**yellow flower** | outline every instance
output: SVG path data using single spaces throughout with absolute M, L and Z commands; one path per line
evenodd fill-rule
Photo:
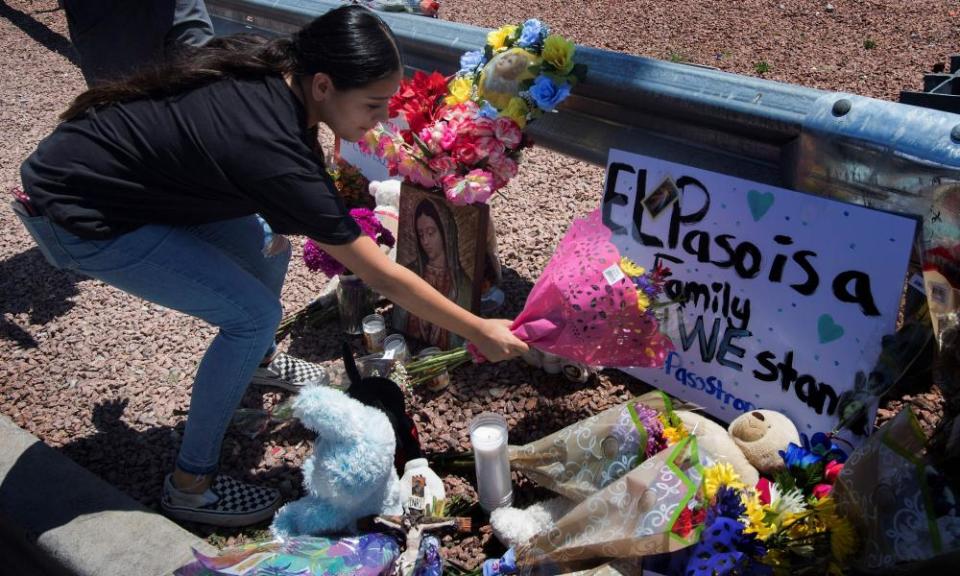
M 745 529 L 745 533 L 755 533 L 760 540 L 765 540 L 778 531 L 776 524 L 767 522 L 767 514 L 769 507 L 761 502 L 758 493 L 751 496 L 743 496 L 742 500 L 746 510 L 746 516 L 749 521 Z
M 645 269 L 632 261 L 627 257 L 625 256 L 620 259 L 619 265 L 622 271 L 628 276 L 633 277 L 641 276 L 645 273 Z
M 826 497 L 814 503 L 814 509 L 818 518 L 830 533 L 831 552 L 835 559 L 842 562 L 855 552 L 858 544 L 855 530 L 849 520 L 839 515 L 836 510 L 835 501 L 830 497 Z
M 746 487 L 742 482 L 730 463 L 723 462 L 718 463 L 704 469 L 704 495 L 708 500 L 712 500 L 720 486 L 725 486 L 736 489 L 742 490 Z
M 529 109 L 525 101 L 519 97 L 512 97 L 505 109 L 502 111 L 502 115 L 510 118 L 516 122 L 521 129 L 521 130 L 525 128 L 527 120 L 527 114 L 529 113 Z
M 455 105 L 467 101 L 471 95 L 473 83 L 471 77 L 467 76 L 458 76 L 448 85 L 449 93 L 445 100 L 446 105 Z
M 489 32 L 487 36 L 487 42 L 491 47 L 494 52 L 496 52 L 507 48 L 506 43 L 509 38 L 515 34 L 517 30 L 517 26 L 513 25 L 505 25 L 498 29 Z
M 665 414 L 660 414 L 659 418 L 663 427 L 663 435 L 668 444 L 669 445 L 673 445 L 687 437 L 689 433 L 682 422 L 676 427 L 670 425 L 669 419 L 667 418 Z
M 575 45 L 558 35 L 552 34 L 545 39 L 542 54 L 543 60 L 553 66 L 562 76 L 570 73 L 574 66 L 573 57 L 575 50 Z
M 650 300 L 648 295 L 641 290 L 637 290 L 637 305 L 640 312 L 642 313 L 646 311 L 650 305 Z

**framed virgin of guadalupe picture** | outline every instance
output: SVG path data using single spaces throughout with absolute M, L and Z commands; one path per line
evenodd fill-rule
M 458 206 L 452 204 L 441 194 L 404 184 L 400 196 L 397 262 L 411 270 L 446 297 L 460 306 L 475 313 L 479 310 L 487 256 L 487 231 L 489 224 L 489 207 L 485 204 Z M 411 314 L 396 306 L 393 313 L 393 328 L 425 343 L 445 350 L 464 344 L 461 338 Z

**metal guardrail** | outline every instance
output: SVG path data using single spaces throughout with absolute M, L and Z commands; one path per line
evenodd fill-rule
M 531 133 L 538 144 L 591 163 L 605 166 L 608 150 L 613 147 L 752 180 L 916 216 L 928 217 L 934 192 L 948 186 L 960 193 L 960 115 L 853 95 L 820 90 L 727 73 L 708 68 L 667 62 L 579 46 L 576 59 L 589 67 L 587 80 L 579 84 L 558 114 L 547 115 L 532 126 Z M 380 13 L 398 36 L 407 68 L 455 72 L 461 52 L 483 46 L 487 29 L 405 14 Z M 333 1 L 277 0 L 206 0 L 219 34 L 248 29 L 285 34 L 341 3 Z

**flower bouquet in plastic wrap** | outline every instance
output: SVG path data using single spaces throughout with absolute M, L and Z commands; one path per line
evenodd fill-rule
M 673 350 L 673 343 L 660 329 L 656 310 L 670 302 L 659 301 L 669 271 L 663 268 L 648 271 L 621 257 L 617 248 L 611 241 L 612 232 L 603 224 L 599 208 L 586 217 L 573 222 L 529 295 L 523 310 L 510 328 L 517 337 L 539 350 L 590 366 L 621 367 L 653 367 L 662 365 L 668 353 Z M 467 350 L 455 350 L 406 367 L 408 374 L 417 377 L 428 374 L 433 370 L 441 371 L 467 357 Z M 474 357 L 481 359 L 479 353 L 471 348 Z
M 674 528 L 686 519 L 692 506 L 697 502 L 703 474 L 696 437 L 688 436 L 676 444 L 659 452 L 578 504 L 558 520 L 552 528 L 540 533 L 511 550 L 515 573 L 558 574 L 597 566 L 612 559 L 641 557 L 680 550 L 696 543 L 700 533 L 699 527 L 681 534 Z
M 621 477 L 641 463 L 666 448 L 668 443 L 664 430 L 671 428 L 670 417 L 674 406 L 670 397 L 660 391 L 653 391 L 575 423 L 540 439 L 522 446 L 509 446 L 509 456 L 511 469 L 522 473 L 539 485 L 576 502 L 582 501 Z
M 954 568 L 960 555 L 960 523 L 955 496 L 946 477 L 932 465 L 926 451 L 927 439 L 909 407 L 888 422 L 852 453 L 836 483 L 833 492 L 838 511 L 850 517 L 862 542 L 861 552 L 854 557 L 854 566 L 864 574 L 893 573 L 916 573 L 933 568 Z

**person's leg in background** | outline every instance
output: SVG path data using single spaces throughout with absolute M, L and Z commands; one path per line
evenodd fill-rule
M 169 56 L 171 49 L 176 49 L 183 46 L 196 47 L 202 46 L 214 37 L 214 30 L 204 0 L 175 0 L 172 24 L 165 37 L 165 46 Z
M 238 525 L 258 522 L 269 518 L 279 503 L 279 495 L 275 490 L 244 484 L 228 477 L 216 475 L 222 442 L 231 418 L 273 338 L 283 312 L 276 291 L 268 287 L 221 248 L 200 238 L 188 228 L 150 225 L 110 240 L 85 240 L 53 225 L 55 250 L 66 254 L 66 267 L 101 280 L 133 295 L 205 320 L 219 329 L 197 369 L 185 431 L 177 460 L 177 470 L 165 481 L 163 507 L 172 516 L 179 519 L 225 525 Z M 207 232 L 217 234 L 215 223 Z
M 203 0 L 142 0 L 134 1 L 112 0 L 59 0 L 66 14 L 70 38 L 80 57 L 80 67 L 88 86 L 123 77 L 145 66 L 155 64 L 185 48 L 201 47 L 214 36 L 213 27 Z

